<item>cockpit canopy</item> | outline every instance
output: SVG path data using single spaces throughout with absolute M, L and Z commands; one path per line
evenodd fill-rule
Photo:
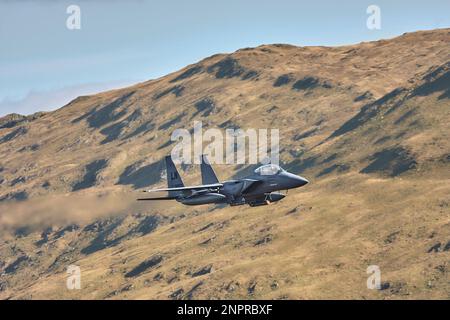
M 259 175 L 275 175 L 283 171 L 283 170 L 280 166 L 273 164 L 267 164 L 269 165 L 264 165 L 256 169 L 254 172 Z

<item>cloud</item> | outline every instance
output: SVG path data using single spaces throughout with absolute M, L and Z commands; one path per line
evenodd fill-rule
M 74 99 L 80 96 L 93 94 L 104 91 L 128 86 L 138 82 L 139 81 L 110 81 L 112 82 L 84 84 L 66 87 L 49 91 L 31 92 L 22 99 L 16 100 L 5 99 L 0 102 L 0 117 L 10 113 L 17 113 L 25 115 L 31 114 L 38 111 L 49 111 L 57 109 L 65 105 Z

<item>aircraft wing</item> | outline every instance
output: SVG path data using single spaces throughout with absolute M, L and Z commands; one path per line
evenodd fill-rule
M 197 190 L 213 188 L 219 188 L 223 186 L 223 184 L 219 183 L 215 183 L 217 184 L 210 184 L 195 186 L 180 187 L 170 188 L 154 189 L 145 191 L 143 192 L 147 192 L 151 193 L 154 192 L 173 191 L 184 191 Z

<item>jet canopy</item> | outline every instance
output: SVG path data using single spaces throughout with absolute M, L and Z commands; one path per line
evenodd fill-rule
M 283 170 L 280 166 L 273 164 L 267 164 L 269 165 L 264 165 L 256 169 L 254 172 L 259 175 L 275 175 L 283 171 Z

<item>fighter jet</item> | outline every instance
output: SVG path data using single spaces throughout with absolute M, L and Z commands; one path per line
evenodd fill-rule
M 253 174 L 242 179 L 220 182 L 206 156 L 202 154 L 201 159 L 201 167 L 202 185 L 196 186 L 185 186 L 170 156 L 165 157 L 168 188 L 148 190 L 144 191 L 149 193 L 162 192 L 168 192 L 168 197 L 158 197 L 138 199 L 140 201 L 175 200 L 185 205 L 189 206 L 210 204 L 227 204 L 231 206 L 248 205 L 252 207 L 268 205 L 281 200 L 286 196 L 281 191 L 305 186 L 309 181 L 303 177 L 287 172 L 279 166 L 274 164 L 263 165 L 255 170 Z

